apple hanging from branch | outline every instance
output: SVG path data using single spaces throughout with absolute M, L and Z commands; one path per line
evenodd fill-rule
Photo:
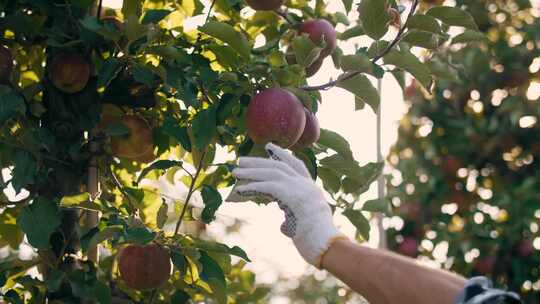
M 90 69 L 90 65 L 84 57 L 78 54 L 63 53 L 55 56 L 52 60 L 49 67 L 49 76 L 54 86 L 63 92 L 70 94 L 76 93 L 82 91 L 86 86 L 89 80 L 91 72 Z
M 171 268 L 170 255 L 167 249 L 157 244 L 151 244 L 149 245 L 130 245 L 122 249 L 118 257 L 118 264 L 120 276 L 127 286 L 133 289 L 140 290 L 146 290 L 158 288 L 168 280 L 171 274 Z
M 263 91 L 255 95 L 252 99 L 247 110 L 247 131 L 250 138 L 257 144 L 265 144 L 269 142 L 274 142 L 285 148 L 291 147 L 299 140 L 304 130 L 306 123 L 306 117 L 303 105 L 295 95 L 284 89 L 275 87 Z
M 150 125 L 141 117 L 133 115 L 126 115 L 121 118 L 120 122 L 130 131 L 127 135 L 112 136 L 111 141 L 111 147 L 114 155 L 116 156 L 139 161 L 152 159 L 148 156 L 153 152 L 154 145 L 153 136 L 153 131 Z
M 306 122 L 304 130 L 300 138 L 295 145 L 295 147 L 302 148 L 308 147 L 319 140 L 320 134 L 320 128 L 318 120 L 315 114 L 308 109 L 304 108 L 306 118 Z

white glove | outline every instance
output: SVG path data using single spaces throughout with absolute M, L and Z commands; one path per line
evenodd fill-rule
M 320 188 L 315 184 L 303 162 L 281 148 L 271 143 L 265 147 L 271 159 L 248 157 L 240 158 L 239 165 L 232 173 L 240 180 L 246 180 L 250 183 L 236 187 L 236 191 L 242 196 L 264 196 L 276 201 L 285 214 L 285 221 L 281 227 L 281 231 L 287 236 L 291 238 L 302 257 L 309 263 L 320 268 L 323 256 L 334 241 L 338 239 L 348 238 L 339 232 L 333 223 L 331 210 Z

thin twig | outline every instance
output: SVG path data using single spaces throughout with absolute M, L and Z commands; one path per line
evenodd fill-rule
M 113 181 L 122 194 L 125 196 L 128 202 L 128 204 L 132 210 L 130 210 L 138 214 L 138 210 L 135 205 L 131 199 L 131 196 L 125 191 L 124 187 L 119 180 L 111 168 L 110 170 L 108 170 L 111 177 L 112 177 Z
M 211 15 L 212 10 L 216 2 L 216 0 L 213 0 L 209 8 L 209 10 L 206 17 L 205 24 L 207 23 Z
M 185 202 L 179 218 L 176 225 L 175 232 L 174 234 L 177 235 L 184 216 L 186 212 L 191 198 L 195 190 L 194 188 L 203 166 L 205 154 L 206 154 L 206 150 L 205 152 L 201 153 L 200 162 L 196 172 L 194 176 L 191 181 L 191 182 Z
M 389 53 L 401 40 L 405 32 L 410 19 L 415 12 L 419 4 L 419 0 L 414 0 L 407 18 L 405 24 L 401 27 L 393 41 L 380 53 L 374 57 L 371 61 L 375 63 Z M 351 79 L 363 73 L 364 72 L 358 71 L 353 71 L 351 72 L 346 72 L 341 75 L 337 79 L 321 85 L 315 86 L 305 86 L 300 88 L 306 91 L 313 91 L 326 90 L 336 86 L 341 82 Z
M 154 302 L 155 297 L 157 294 L 157 289 L 153 289 L 149 300 L 149 304 L 153 304 Z
M 97 12 L 96 16 L 98 20 L 102 17 L 101 16 L 103 0 L 99 0 Z

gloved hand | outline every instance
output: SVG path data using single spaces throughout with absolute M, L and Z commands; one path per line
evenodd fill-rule
M 239 195 L 251 197 L 256 196 L 264 196 L 276 201 L 285 214 L 285 221 L 281 227 L 281 231 L 287 236 L 291 238 L 302 257 L 309 263 L 320 268 L 323 255 L 335 240 L 348 238 L 339 232 L 333 223 L 331 210 L 321 190 L 312 179 L 306 167 L 300 160 L 281 148 L 273 144 L 267 144 L 265 148 L 271 159 L 248 157 L 240 158 L 239 165 L 232 173 L 240 180 L 246 180 L 250 182 L 235 188 Z

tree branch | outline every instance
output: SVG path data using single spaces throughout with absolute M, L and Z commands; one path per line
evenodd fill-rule
M 401 27 L 393 41 L 380 53 L 371 60 L 374 64 L 390 52 L 401 40 L 406 32 L 406 29 L 410 19 L 414 14 L 419 4 L 419 0 L 414 0 L 407 18 L 405 24 Z M 346 72 L 341 75 L 337 79 L 321 85 L 315 86 L 306 86 L 299 88 L 307 91 L 313 91 L 326 90 L 336 86 L 341 82 L 342 82 L 353 78 L 363 73 L 360 71 L 354 71 L 350 72 Z
M 216 0 L 212 0 L 212 2 L 209 8 L 209 10 L 206 17 L 205 21 L 205 25 L 207 23 L 211 15 L 212 10 L 216 2 Z
M 201 152 L 200 162 L 198 167 L 197 168 L 195 175 L 192 177 L 191 182 L 185 202 L 179 218 L 176 225 L 174 234 L 177 235 L 184 216 L 186 212 L 191 198 L 195 190 L 195 184 L 199 176 L 203 166 L 204 160 L 205 154 L 206 156 L 206 151 L 202 153 Z

